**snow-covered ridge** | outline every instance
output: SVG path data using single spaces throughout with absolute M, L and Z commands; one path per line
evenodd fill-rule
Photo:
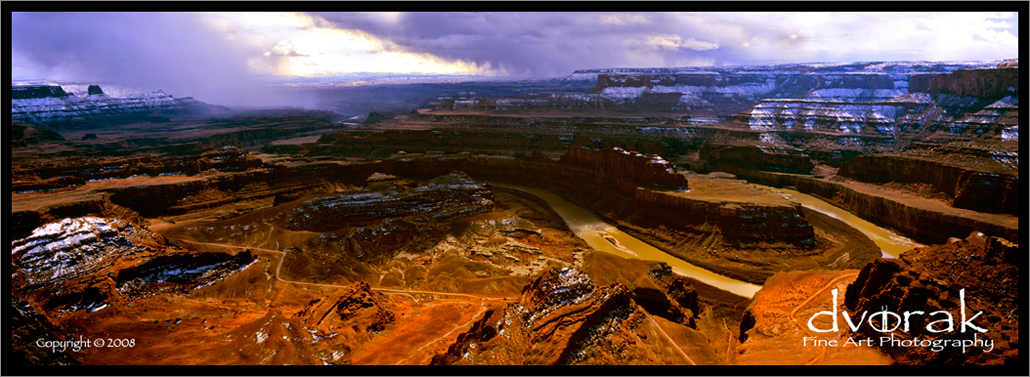
M 26 276 L 26 282 L 31 285 L 46 284 L 82 270 L 96 270 L 103 267 L 97 264 L 110 256 L 142 252 L 148 248 L 136 246 L 132 240 L 143 237 L 154 237 L 147 229 L 138 227 L 117 219 L 108 219 L 88 216 L 79 218 L 67 218 L 35 229 L 30 236 L 12 242 L 12 258 L 17 266 L 23 270 Z
M 837 133 L 843 136 L 861 134 L 894 137 L 900 131 L 907 129 L 941 130 L 953 135 L 972 135 L 998 137 L 1004 140 L 1018 140 L 1018 98 L 1012 95 L 986 104 L 982 98 L 920 93 L 908 93 L 883 101 L 856 102 L 813 99 L 769 99 L 763 100 L 747 112 L 748 124 L 753 131 L 784 131 L 801 130 L 807 132 Z
M 911 107 L 904 103 L 852 103 L 832 101 L 794 100 L 765 100 L 754 107 L 749 113 L 749 127 L 754 130 L 767 131 L 785 131 L 798 129 L 810 132 L 815 131 L 826 131 L 844 134 L 858 134 L 869 128 L 874 128 L 879 134 L 892 135 L 896 132 L 895 124 L 899 117 L 907 112 Z
M 189 112 L 193 106 L 203 104 L 190 97 L 176 98 L 161 91 L 150 93 L 137 93 L 118 98 L 105 94 L 79 95 L 68 94 L 58 86 L 35 86 L 31 88 L 51 88 L 50 95 L 33 98 L 12 98 L 12 118 L 35 124 L 57 124 L 100 120 L 129 119 L 160 114 L 176 114 Z M 25 86 L 12 86 L 12 93 L 26 94 Z

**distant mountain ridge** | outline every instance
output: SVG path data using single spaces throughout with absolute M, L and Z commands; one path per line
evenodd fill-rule
M 60 85 L 41 84 L 39 85 L 12 85 L 11 90 L 12 119 L 32 124 L 64 128 L 92 128 L 97 126 L 138 122 L 158 122 L 167 121 L 169 116 L 193 116 L 227 114 L 234 113 L 230 109 L 197 101 L 191 97 L 176 98 L 161 91 L 146 93 L 129 94 L 123 97 L 113 97 L 108 95 L 97 85 L 90 85 L 87 94 L 81 96 L 66 92 Z

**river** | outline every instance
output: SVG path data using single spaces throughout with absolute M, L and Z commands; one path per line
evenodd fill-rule
M 675 273 L 693 278 L 705 283 L 750 299 L 762 286 L 727 277 L 696 266 L 666 253 L 630 235 L 607 223 L 593 213 L 545 190 L 529 187 L 495 183 L 491 182 L 493 186 L 516 189 L 535 195 L 547 203 L 554 211 L 560 215 L 572 231 L 594 249 L 630 258 L 659 261 L 669 264 Z
M 669 264 L 675 273 L 693 278 L 723 290 L 751 299 L 761 286 L 721 275 L 686 262 L 632 236 L 607 223 L 593 213 L 545 190 L 531 187 L 496 183 L 491 184 L 495 186 L 519 190 L 535 195 L 545 202 L 563 218 L 570 230 L 594 249 L 629 258 L 659 261 Z M 777 192 L 806 207 L 820 212 L 845 222 L 867 235 L 880 247 L 884 257 L 897 257 L 900 253 L 919 245 L 913 241 L 870 223 L 846 211 L 814 197 L 794 190 L 773 188 L 759 185 L 754 185 L 760 188 Z
M 845 210 L 835 206 L 813 196 L 789 189 L 776 188 L 760 185 L 752 184 L 757 187 L 779 193 L 792 201 L 800 203 L 805 207 L 822 213 L 842 221 L 865 234 L 881 249 L 882 256 L 886 258 L 896 258 L 902 253 L 916 247 L 925 246 L 910 239 L 875 225 Z

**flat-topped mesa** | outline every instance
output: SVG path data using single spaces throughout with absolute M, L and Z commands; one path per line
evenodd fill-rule
M 1019 75 L 1018 68 L 1004 67 L 1006 68 L 982 69 L 959 69 L 950 73 L 932 74 L 916 74 L 911 77 L 909 87 L 909 93 L 946 94 L 956 96 L 986 98 L 999 98 L 1018 94 L 1019 82 Z
M 621 181 L 637 187 L 684 191 L 688 189 L 687 179 L 676 171 L 675 165 L 654 154 L 643 154 L 636 152 L 631 152 L 617 147 L 601 150 L 595 150 L 584 147 L 571 148 L 560 159 L 561 163 L 566 164 L 584 166 L 591 166 L 600 180 L 609 181 Z
M 840 88 L 860 88 L 873 90 L 880 89 L 884 90 L 896 88 L 894 80 L 889 74 L 864 72 L 860 73 L 830 72 L 817 74 L 798 72 L 727 72 L 705 71 L 680 71 L 673 73 L 652 72 L 648 73 L 631 72 L 625 73 L 597 73 L 597 86 L 587 93 L 599 93 L 606 88 L 615 87 L 633 88 L 675 87 L 704 87 L 702 88 L 684 88 L 699 90 L 721 88 L 744 84 L 768 84 L 768 79 L 772 79 L 776 87 L 793 87 L 810 90 Z
M 62 87 L 58 86 L 44 85 L 35 85 L 31 86 L 11 86 L 11 99 L 18 99 L 49 98 L 64 98 L 70 96 L 71 94 L 64 91 Z

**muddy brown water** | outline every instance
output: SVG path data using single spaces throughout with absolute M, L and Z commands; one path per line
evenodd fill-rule
M 659 261 L 669 264 L 675 273 L 694 278 L 702 282 L 744 297 L 752 298 L 761 286 L 727 277 L 701 268 L 666 253 L 630 235 L 607 223 L 591 212 L 545 190 L 529 187 L 490 182 L 494 186 L 515 189 L 535 195 L 545 202 L 557 213 L 561 216 L 571 230 L 594 249 L 629 258 Z
M 669 264 L 675 273 L 693 278 L 708 284 L 743 297 L 752 298 L 762 286 L 727 277 L 688 263 L 634 237 L 607 223 L 591 212 L 545 190 L 523 186 L 495 183 L 491 185 L 519 190 L 535 195 L 545 202 L 557 213 L 561 216 L 571 230 L 594 249 L 629 258 L 659 261 Z M 884 257 L 896 257 L 903 252 L 920 245 L 909 239 L 879 227 L 848 212 L 812 196 L 788 189 L 779 189 L 758 185 L 754 186 L 779 193 L 804 206 L 843 221 L 867 235 L 880 247 Z
M 901 235 L 875 225 L 847 211 L 813 196 L 789 189 L 764 186 L 755 184 L 759 188 L 779 193 L 788 199 L 801 204 L 805 207 L 822 213 L 842 221 L 866 235 L 881 249 L 882 256 L 886 258 L 896 258 L 902 253 L 916 247 L 925 246 Z

